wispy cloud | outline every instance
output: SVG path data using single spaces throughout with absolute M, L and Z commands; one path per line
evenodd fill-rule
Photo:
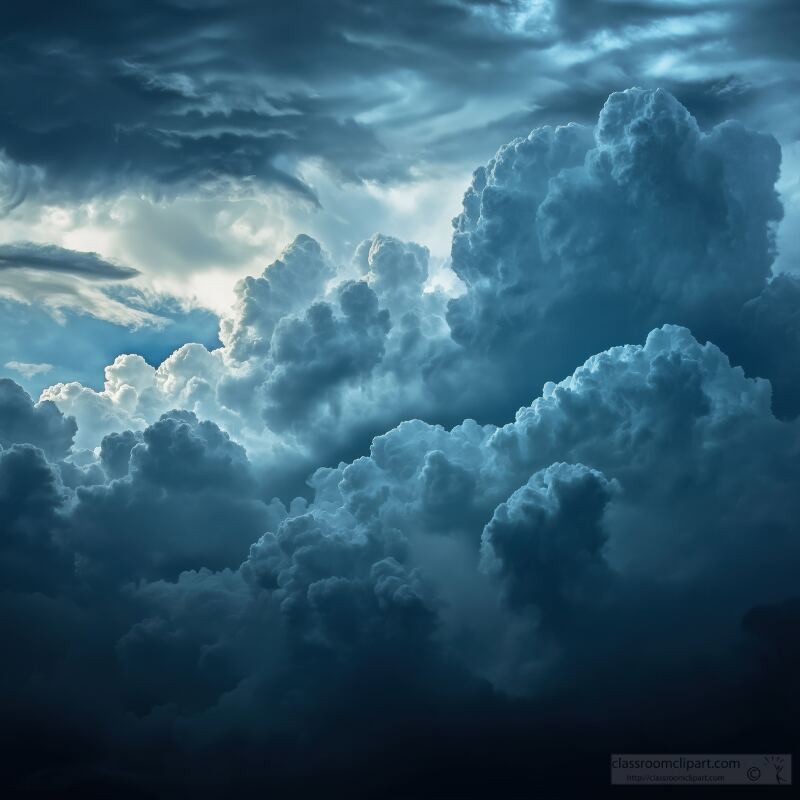
M 54 365 L 47 363 L 31 363 L 11 360 L 5 363 L 5 367 L 17 372 L 27 378 L 31 378 L 37 375 L 45 373 L 52 369 Z

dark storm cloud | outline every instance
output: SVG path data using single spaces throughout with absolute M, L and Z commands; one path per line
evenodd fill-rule
M 441 781 L 451 771 L 450 756 L 474 738 L 483 742 L 479 777 L 505 762 L 504 782 L 530 779 L 530 761 L 504 758 L 502 740 L 486 740 L 486 730 L 504 731 L 509 744 L 534 741 L 541 757 L 558 754 L 557 718 L 567 719 L 573 748 L 595 752 L 590 730 L 602 721 L 606 733 L 647 712 L 647 723 L 675 747 L 689 721 L 702 728 L 721 687 L 760 685 L 783 647 L 769 620 L 794 620 L 791 604 L 774 611 L 761 608 L 793 597 L 797 560 L 796 423 L 780 423 L 770 413 L 768 385 L 745 377 L 714 345 L 699 345 L 684 328 L 654 330 L 644 345 L 621 347 L 597 355 L 499 429 L 467 422 L 450 431 L 413 420 L 375 439 L 368 456 L 312 476 L 313 501 L 261 509 L 261 534 L 240 566 L 180 570 L 179 565 L 214 563 L 231 535 L 248 533 L 234 507 L 251 494 L 243 455 L 213 428 L 177 412 L 129 441 L 130 477 L 77 491 L 76 507 L 39 450 L 16 446 L 0 459 L 25 459 L 14 469 L 15 485 L 0 480 L 0 504 L 14 497 L 13 526 L 3 539 L 3 562 L 26 564 L 25 581 L 3 595 L 3 605 L 19 624 L 5 632 L 14 690 L 3 695 L 3 713 L 24 734 L 8 744 L 18 774 L 29 771 L 24 739 L 43 727 L 38 715 L 47 712 L 48 749 L 73 767 L 50 769 L 44 789 L 93 787 L 100 771 L 114 787 L 174 788 L 214 796 L 222 786 L 257 787 L 268 768 L 271 784 L 301 795 L 328 775 L 344 749 L 361 764 L 382 762 L 391 743 Z M 403 796 L 411 766 L 393 759 L 384 771 L 337 768 L 351 790 Z M 746 720 L 731 720 L 728 741 L 744 743 L 750 726 L 763 720 L 781 731 L 795 711 L 791 705 L 752 708 Z M 77 554 L 77 573 L 63 572 L 63 543 Z M 25 657 L 59 651 L 26 675 Z M 103 716 L 82 711 L 89 685 Z M 80 761 L 70 754 L 69 736 L 85 740 Z M 461 797 L 475 792 L 454 777 Z M 456 512 L 443 526 L 441 504 Z M 103 751 L 94 750 L 95 737 L 107 737 Z M 669 703 L 648 705 L 655 692 Z
M 47 245 L 29 242 L 18 242 L 7 244 L 0 244 L 0 270 L 11 269 L 28 269 L 47 272 L 65 273 L 90 280 L 125 280 L 136 276 L 140 273 L 135 269 L 114 264 L 99 257 L 96 253 L 75 251 L 52 245 Z
M 30 444 L 23 444 L 0 450 L 0 517 L 3 521 L 3 545 L 0 554 L 0 570 L 4 592 L 40 592 L 46 596 L 56 593 L 71 580 L 74 554 L 59 540 L 63 533 L 64 521 L 60 515 L 68 496 L 57 469 L 48 462 L 42 450 Z
M 382 328 L 351 321 L 324 287 L 330 273 L 318 247 L 306 239 L 295 241 L 263 277 L 240 283 L 238 306 L 221 335 L 229 353 L 246 367 L 222 379 L 220 401 L 249 415 L 260 407 L 270 428 L 292 429 L 307 442 L 351 441 L 366 424 L 375 432 L 412 414 L 452 425 L 465 416 L 500 422 L 546 382 L 602 347 L 643 337 L 655 326 L 669 322 L 688 325 L 698 337 L 719 343 L 749 374 L 772 379 L 775 411 L 784 417 L 797 414 L 797 360 L 781 355 L 796 345 L 798 317 L 793 311 L 798 282 L 789 275 L 770 277 L 775 252 L 773 226 L 783 215 L 776 189 L 781 151 L 775 139 L 730 121 L 704 131 L 686 108 L 667 92 L 635 89 L 610 95 L 595 126 L 542 127 L 501 147 L 494 159 L 475 173 L 454 226 L 452 266 L 466 290 L 451 300 L 423 289 L 429 268 L 425 249 L 378 235 L 359 245 L 353 262 L 388 315 Z M 287 302 L 281 286 L 303 285 Z
M 610 96 L 593 131 L 581 126 L 543 127 L 502 147 L 486 167 L 476 171 L 455 224 L 452 254 L 453 268 L 467 286 L 467 292 L 448 303 L 447 319 L 454 339 L 470 349 L 489 352 L 494 361 L 549 343 L 528 373 L 529 391 L 566 367 L 560 358 L 583 359 L 600 344 L 636 339 L 659 322 L 678 322 L 718 344 L 752 374 L 775 379 L 776 408 L 793 416 L 798 411 L 787 373 L 797 376 L 797 363 L 777 357 L 796 340 L 797 317 L 789 311 L 797 281 L 790 276 L 769 277 L 775 254 L 772 227 L 784 213 L 775 189 L 781 155 L 777 140 L 733 122 L 722 123 L 706 133 L 679 102 L 666 92 L 633 89 Z M 757 309 L 774 306 L 777 317 L 769 335 L 761 335 L 755 348 L 749 344 L 755 318 L 762 329 L 773 315 Z
M 667 91 L 634 89 L 610 95 L 594 126 L 542 127 L 503 146 L 488 164 L 476 170 L 454 225 L 452 267 L 464 290 L 457 298 L 428 288 L 429 254 L 425 248 L 377 234 L 358 246 L 352 263 L 337 269 L 319 245 L 307 236 L 298 237 L 261 276 L 244 279 L 237 288 L 237 305 L 221 326 L 222 348 L 212 354 L 197 344 L 182 348 L 156 371 L 150 369 L 121 394 L 124 379 L 111 381 L 102 396 L 75 384 L 56 384 L 45 395 L 79 418 L 83 446 L 99 445 L 98 419 L 108 419 L 102 433 L 156 419 L 152 411 L 184 406 L 215 421 L 259 450 L 266 429 L 307 465 L 303 471 L 361 453 L 375 434 L 413 415 L 450 426 L 468 417 L 497 423 L 507 418 L 546 383 L 606 346 L 642 339 L 655 326 L 673 322 L 689 327 L 699 339 L 717 342 L 748 374 L 771 380 L 774 410 L 786 419 L 797 415 L 797 359 L 783 356 L 797 341 L 796 278 L 770 275 L 775 255 L 773 231 L 783 212 L 776 188 L 781 152 L 775 138 L 730 121 L 707 130 Z
M 261 501 L 245 451 L 210 421 L 198 421 L 192 412 L 172 411 L 147 428 L 139 437 L 129 432 L 108 436 L 101 446 L 101 461 L 112 481 L 77 489 L 71 534 L 84 556 L 81 568 L 86 574 L 128 579 L 174 577 L 186 568 L 237 566 L 260 531 L 274 519 L 275 508 Z M 126 509 L 126 524 L 121 525 L 118 515 L 121 508 Z M 206 538 L 209 530 L 215 530 L 213 538 Z
M 52 388 L 62 408 L 86 408 L 80 421 L 146 419 L 166 401 L 182 407 L 101 439 L 98 455 L 67 453 L 75 427 L 51 405 L 45 428 L 30 421 L 37 409 L 15 384 L 6 385 L 11 421 L 0 450 L 0 511 L 12 524 L 0 530 L 0 567 L 20 576 L 0 597 L 2 636 L 8 652 L 0 699 L 12 780 L 48 792 L 220 795 L 224 791 L 302 796 L 318 789 L 363 796 L 507 796 L 607 785 L 608 750 L 767 752 L 792 735 L 797 713 L 796 679 L 781 666 L 797 656 L 776 627 L 794 636 L 800 560 L 796 360 L 797 326 L 795 279 L 769 275 L 775 250 L 770 231 L 782 210 L 774 188 L 780 156 L 775 139 L 730 122 L 705 130 L 669 93 L 633 89 L 609 97 L 594 127 L 543 128 L 510 142 L 475 173 L 454 226 L 452 265 L 465 287 L 458 299 L 424 289 L 429 267 L 426 248 L 377 234 L 357 248 L 353 264 L 339 273 L 315 241 L 299 236 L 261 276 L 243 281 L 218 352 L 188 343 L 155 370 L 134 354 L 119 356 L 107 370 L 103 395 L 72 383 Z M 238 414 L 262 440 L 280 430 L 284 447 L 256 462 L 221 426 Z M 288 469 L 313 461 L 303 498 L 269 500 Z M 729 702 L 768 687 L 769 704 Z M 462 418 L 451 428 L 409 417 Z M 585 754 L 579 774 L 562 769 Z
M 339 288 L 337 315 L 330 303 L 316 303 L 310 306 L 302 318 L 286 318 L 279 323 L 272 338 L 272 358 L 271 371 L 264 388 L 267 400 L 264 410 L 264 418 L 274 430 L 281 430 L 289 423 L 300 426 L 319 401 L 328 399 L 339 384 L 352 383 L 362 376 L 368 375 L 381 360 L 385 351 L 385 340 L 390 328 L 389 311 L 380 308 L 377 296 L 364 282 L 349 281 Z
M 283 187 L 315 202 L 313 191 L 299 180 L 285 160 L 305 156 L 320 157 L 344 180 L 387 177 L 404 173 L 405 165 L 382 147 L 374 130 L 353 120 L 357 113 L 397 99 L 382 78 L 412 73 L 441 86 L 463 85 L 463 58 L 507 63 L 525 44 L 477 18 L 474 7 L 435 0 L 391 5 L 391 28 L 387 28 L 389 5 L 307 0 L 292 4 L 228 3 L 124 3 L 113 6 L 89 1 L 68 12 L 41 2 L 11 12 L 4 26 L 0 64 L 0 144 L 15 162 L 44 166 L 49 178 L 48 189 L 81 195 L 127 190 L 169 193 L 229 179 Z M 492 2 L 477 7 L 507 9 L 511 3 Z
M 67 10 L 38 1 L 8 13 L 0 43 L 0 145 L 12 163 L 6 210 L 22 203 L 30 182 L 21 173 L 41 166 L 48 177 L 41 190 L 81 197 L 128 190 L 161 196 L 206 188 L 215 191 L 250 185 L 284 188 L 315 204 L 317 195 L 294 171 L 297 158 L 319 158 L 342 180 L 409 178 L 409 167 L 423 160 L 482 158 L 500 141 L 543 122 L 590 119 L 603 97 L 627 84 L 660 85 L 674 92 L 707 125 L 732 115 L 765 124 L 764 114 L 785 105 L 793 90 L 792 64 L 797 57 L 789 32 L 796 26 L 797 6 L 788 0 L 754 6 L 740 3 L 589 2 L 564 0 L 532 5 L 521 0 L 417 0 L 401 3 L 302 0 L 292 3 L 235 2 L 82 3 Z M 485 101 L 468 139 L 444 131 L 440 122 L 478 99 Z M 653 60 L 679 51 L 693 68 L 651 70 Z M 493 100 L 513 95 L 530 110 L 509 114 Z M 387 149 L 385 140 L 407 130 L 402 148 Z M 772 66 L 754 77 L 746 71 L 748 60 Z M 779 124 L 796 132 L 800 122 L 783 113 Z M 564 57 L 559 48 L 581 50 L 580 58 Z
M 103 437 L 100 448 L 100 459 L 102 466 L 109 478 L 114 479 L 123 477 L 128 474 L 131 452 L 135 446 L 143 441 L 142 433 L 127 430 L 120 432 L 113 432 Z
M 62 414 L 52 402 L 46 401 L 34 404 L 30 396 L 12 380 L 0 377 L 0 446 L 5 447 L 19 443 L 30 443 L 45 450 L 51 456 L 57 458 L 65 456 L 70 450 L 77 427 L 73 419 Z
M 613 492 L 613 486 L 602 474 L 582 466 L 560 463 L 535 473 L 526 484 L 496 508 L 483 536 L 487 566 L 502 575 L 509 588 L 509 599 L 515 605 L 536 607 L 542 611 L 542 625 L 555 630 L 563 623 L 563 614 L 568 613 L 575 587 L 582 586 L 581 593 L 601 590 L 606 565 L 602 553 L 608 537 L 602 526 L 602 518 Z

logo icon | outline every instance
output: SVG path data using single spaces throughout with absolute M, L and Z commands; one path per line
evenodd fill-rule
M 782 776 L 782 772 L 785 765 L 783 757 L 775 755 L 767 755 L 764 759 L 766 764 L 774 769 L 775 773 L 775 782 L 778 784 L 785 783 L 786 779 Z

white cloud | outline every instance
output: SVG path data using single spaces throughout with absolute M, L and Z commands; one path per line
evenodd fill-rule
M 45 373 L 52 369 L 53 365 L 46 363 L 32 363 L 16 361 L 8 361 L 5 365 L 6 368 L 17 372 L 27 378 L 31 378 L 37 375 Z

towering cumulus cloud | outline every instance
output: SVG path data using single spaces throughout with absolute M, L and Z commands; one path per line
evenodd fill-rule
M 562 795 L 607 783 L 608 752 L 755 752 L 788 748 L 798 712 L 797 658 L 799 535 L 798 279 L 771 273 L 780 150 L 774 139 L 729 122 L 703 133 L 687 110 L 666 92 L 631 90 L 610 96 L 595 127 L 543 128 L 508 144 L 474 176 L 454 225 L 452 267 L 462 285 L 451 295 L 431 283 L 428 250 L 378 233 L 358 246 L 351 263 L 338 266 L 315 240 L 299 236 L 261 276 L 242 281 L 216 351 L 187 343 L 155 369 L 137 355 L 122 355 L 108 368 L 101 392 L 71 382 L 50 387 L 36 405 L 13 381 L 0 382 L 0 606 L 5 657 L 0 695 L 8 781 L 30 792 L 215 797 L 223 792 L 408 797 Z
M 748 352 L 749 325 L 741 318 L 745 302 L 772 303 L 798 285 L 795 278 L 769 284 L 773 254 L 771 225 L 783 215 L 774 186 L 780 165 L 780 148 L 771 136 L 752 133 L 733 121 L 721 124 L 708 133 L 701 132 L 692 116 L 668 92 L 631 90 L 610 96 L 593 131 L 576 126 L 540 129 L 501 148 L 489 165 L 476 171 L 455 226 L 452 266 L 469 289 L 462 297 L 449 301 L 448 320 L 455 340 L 470 348 L 488 350 L 494 358 L 515 363 L 534 351 L 537 357 L 525 378 L 530 389 L 601 347 L 639 338 L 655 325 L 670 322 L 689 325 L 698 336 L 716 341 L 757 375 L 775 376 L 787 367 L 767 366 L 771 352 L 782 351 L 784 334 L 762 343 L 763 356 Z M 800 409 L 783 395 L 777 401 L 790 414 Z
M 124 383 L 114 378 L 100 394 L 71 383 L 54 386 L 43 394 L 79 420 L 78 444 L 89 448 L 120 425 L 142 426 L 175 405 L 213 419 L 254 451 L 293 449 L 307 467 L 354 453 L 384 428 L 414 415 L 451 425 L 467 416 L 498 423 L 527 401 L 545 382 L 565 373 L 599 349 L 642 338 L 655 326 L 667 323 L 687 325 L 700 340 L 713 340 L 751 375 L 771 379 L 775 412 L 792 418 L 800 409 L 796 388 L 800 367 L 795 351 L 800 329 L 794 308 L 800 285 L 795 275 L 772 276 L 773 226 L 783 214 L 775 188 L 781 154 L 776 140 L 729 121 L 703 133 L 687 110 L 666 92 L 633 89 L 610 96 L 593 130 L 579 125 L 539 129 L 502 147 L 489 164 L 477 170 L 454 224 L 452 267 L 464 290 L 454 298 L 430 286 L 427 250 L 378 234 L 357 247 L 352 264 L 337 268 L 316 241 L 300 235 L 259 278 L 247 278 L 239 285 L 236 307 L 220 328 L 224 347 L 210 354 L 198 345 L 186 345 L 155 371 L 143 364 L 140 378 Z

